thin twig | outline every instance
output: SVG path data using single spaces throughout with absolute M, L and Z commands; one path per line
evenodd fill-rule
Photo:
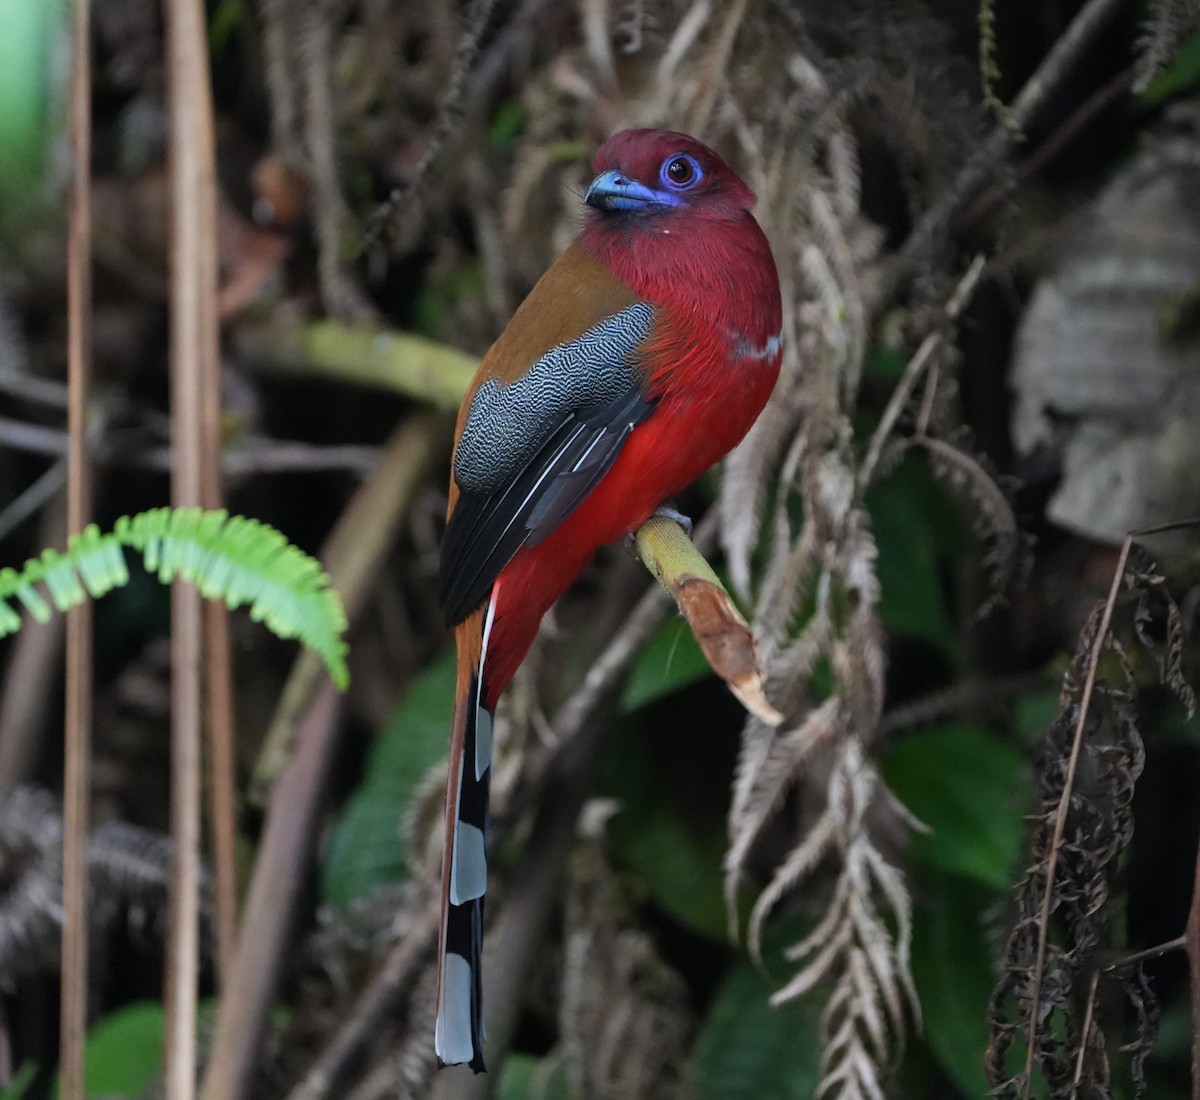
M 1200 847 L 1198 847 L 1195 865 L 1193 890 L 1190 902 L 1187 924 L 1184 935 L 1184 945 L 1188 956 L 1190 987 L 1191 1049 L 1191 1100 L 1200 1100 Z
M 1093 971 L 1089 986 L 1083 1023 L 1070 1094 L 1072 1099 L 1078 1096 L 1078 1092 L 1082 1077 L 1089 1036 L 1091 1030 L 1094 1013 L 1100 970 Z
M 873 300 L 876 307 L 891 301 L 899 284 L 926 257 L 933 243 L 947 232 L 961 209 L 975 194 L 1006 154 L 1014 138 L 1013 128 L 1023 131 L 1069 75 L 1083 50 L 1103 26 L 1123 5 L 1123 0 L 1089 0 L 1055 44 L 1013 102 L 1009 115 L 1009 126 L 999 126 L 963 167 L 939 200 L 924 216 L 882 274 L 876 285 Z
M 176 507 L 201 505 L 205 496 L 206 380 L 217 371 L 217 320 L 216 199 L 213 125 L 204 5 L 201 0 L 164 0 L 169 98 L 169 149 L 172 178 L 171 209 L 171 424 L 177 459 L 172 471 L 171 500 Z M 194 587 L 176 581 L 172 591 L 171 825 L 173 852 L 170 886 L 164 1065 L 165 1100 L 188 1100 L 195 1095 L 196 1063 L 195 1011 L 199 963 L 202 674 L 203 599 Z
M 234 969 L 238 919 L 236 760 L 236 739 L 228 606 L 219 600 L 206 600 L 204 606 L 204 635 L 207 715 L 209 719 L 209 776 L 213 864 L 216 897 L 217 967 L 221 987 L 229 982 Z M 220 507 L 220 498 L 206 507 Z
M 365 474 L 376 466 L 380 453 L 378 448 L 364 445 L 319 445 L 298 441 L 251 437 L 219 454 L 222 473 L 232 477 L 266 473 L 297 473 L 334 470 L 346 470 Z M 172 450 L 168 446 L 127 448 L 115 437 L 89 442 L 88 455 L 96 464 L 130 467 L 168 472 L 173 468 Z M 65 457 L 68 450 L 67 432 L 0 416 L 0 447 L 51 456 Z M 7 522 L 14 522 L 8 519 L 12 505 L 2 513 Z
M 83 1100 L 88 996 L 88 940 L 89 918 L 87 860 L 91 760 L 92 690 L 92 620 L 90 603 L 85 601 L 67 614 L 63 863 L 62 980 L 60 1010 L 60 1088 L 64 1100 Z M 68 239 L 68 448 L 67 523 L 70 530 L 83 530 L 91 516 L 91 485 L 86 443 L 91 347 L 91 173 L 90 0 L 74 0 L 72 7 L 72 47 L 69 115 L 74 167 L 69 196 Z
M 1142 950 L 1125 955 L 1105 965 L 1102 969 L 1109 971 L 1130 967 L 1142 962 L 1158 958 L 1172 951 L 1186 948 L 1186 935 L 1181 935 L 1174 939 Z
M 67 461 L 60 460 L 49 467 L 25 489 L 5 507 L 0 512 L 0 541 L 7 537 L 12 531 L 56 496 L 66 483 L 68 474 Z
M 1131 534 L 1123 542 L 1110 588 L 1089 656 L 1085 681 L 1080 698 L 1079 711 L 1074 730 L 1071 750 L 1063 781 L 1063 787 L 1055 817 L 1055 825 L 1045 875 L 1045 881 L 1038 925 L 1038 935 L 1029 1016 L 1025 1067 L 1021 1097 L 1028 1097 L 1031 1084 L 1039 1015 L 1051 910 L 1059 855 L 1062 846 L 1068 812 L 1083 741 L 1083 734 L 1098 670 L 1100 655 L 1107 639 L 1118 594 L 1133 541 Z

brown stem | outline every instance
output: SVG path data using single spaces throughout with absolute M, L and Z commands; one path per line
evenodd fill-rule
M 213 429 L 205 423 L 212 410 L 205 388 L 218 371 L 217 318 L 216 198 L 213 126 L 204 5 L 200 0 L 164 0 L 169 108 L 169 156 L 171 168 L 171 427 L 176 459 L 172 471 L 171 500 L 175 507 L 203 505 L 205 496 L 205 459 Z M 171 826 L 173 851 L 170 885 L 165 1007 L 164 1094 L 167 1100 L 190 1100 L 195 1094 L 196 1061 L 195 1012 L 199 964 L 202 680 L 203 634 L 202 598 L 195 588 L 177 581 L 172 590 Z
M 233 696 L 233 676 L 230 649 L 228 607 L 217 600 L 207 600 L 204 606 L 204 633 L 209 743 L 210 806 L 214 873 L 216 894 L 217 966 L 221 986 L 229 981 L 233 972 L 238 913 L 236 768 L 236 738 Z M 219 501 L 210 507 L 220 507 Z
M 62 989 L 60 1007 L 61 1093 L 65 1100 L 82 1100 L 84 1093 L 84 1055 L 87 1023 L 89 914 L 87 868 L 91 758 L 92 694 L 92 614 L 87 601 L 67 614 L 63 865 Z M 68 239 L 68 455 L 67 522 L 70 530 L 83 530 L 91 515 L 90 473 L 86 445 L 86 427 L 91 351 L 91 240 L 90 0 L 74 0 L 71 11 L 72 47 L 69 114 L 74 167 L 69 196 Z
M 1073 1100 L 1078 1095 L 1079 1087 L 1081 1083 L 1089 1036 L 1093 1020 L 1100 972 L 1098 969 L 1093 971 L 1089 985 L 1084 1017 L 1074 1071 L 1070 1095 Z
M 293 910 L 311 863 L 313 838 L 337 731 L 337 691 L 326 680 L 304 720 L 296 753 L 274 789 L 235 953 L 235 964 L 223 988 L 213 1045 L 201 1093 L 202 1100 L 236 1100 L 245 1095 L 261 1045 L 260 1039 L 272 1005 Z

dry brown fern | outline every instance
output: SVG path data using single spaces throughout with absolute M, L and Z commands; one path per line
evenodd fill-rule
M 1059 713 L 1050 729 L 1039 772 L 1040 809 L 1033 819 L 1030 868 L 1018 890 L 1019 917 L 1007 947 L 1004 976 L 994 992 L 989 1013 L 990 1041 L 987 1068 L 996 1096 L 1018 1098 L 1044 1087 L 1052 1097 L 1113 1095 L 1116 1048 L 1129 1053 L 1129 1074 L 1136 1096 L 1145 1090 L 1143 1063 L 1156 1035 L 1157 1006 L 1140 966 L 1108 967 L 1105 959 L 1119 943 L 1110 900 L 1118 875 L 1118 863 L 1133 833 L 1132 797 L 1144 762 L 1134 664 L 1114 621 L 1122 588 L 1130 595 L 1123 603 L 1130 631 L 1158 664 L 1158 679 L 1173 691 L 1191 715 L 1196 699 L 1181 672 L 1184 635 L 1180 613 L 1151 557 L 1131 540 L 1126 540 L 1108 599 L 1096 606 L 1083 629 L 1062 686 Z

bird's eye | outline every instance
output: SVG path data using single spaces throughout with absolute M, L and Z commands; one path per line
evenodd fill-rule
M 678 154 L 669 158 L 664 162 L 660 174 L 663 184 L 673 190 L 687 190 L 695 186 L 703 177 L 703 172 L 698 162 L 688 154 Z

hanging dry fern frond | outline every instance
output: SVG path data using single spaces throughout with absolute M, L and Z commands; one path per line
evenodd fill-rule
M 1028 540 L 1019 527 L 1014 509 L 1006 488 L 992 471 L 986 457 L 968 448 L 962 435 L 955 443 L 921 433 L 907 441 L 907 445 L 924 450 L 930 461 L 930 468 L 959 498 L 970 521 L 975 536 L 983 549 L 980 560 L 986 593 L 976 615 L 986 616 L 1024 582 L 1031 563 Z
M 602 845 L 603 821 L 612 810 L 593 802 L 582 815 L 584 836 L 576 853 L 566 908 L 565 950 L 559 1023 L 566 1066 L 574 1095 L 589 1098 L 676 1098 L 686 1095 L 680 1075 L 692 1026 L 684 983 L 658 955 L 650 936 L 630 924 L 619 896 L 617 882 Z
M 1161 73 L 1186 35 L 1200 28 L 1200 4 L 1195 0 L 1151 0 L 1147 7 L 1137 44 L 1137 75 L 1134 88 L 1140 94 Z
M 0 800 L 0 978 L 10 983 L 14 977 L 33 971 L 57 967 L 61 929 L 61 859 L 62 825 L 58 804 L 48 792 L 31 788 L 18 788 Z
M 1112 1094 L 1114 1045 L 1131 1053 L 1130 1075 L 1136 1096 L 1144 1091 L 1143 1060 L 1154 1038 L 1157 1008 L 1139 965 L 1130 972 L 1101 967 L 1101 952 L 1115 947 L 1109 899 L 1121 857 L 1133 833 L 1132 798 L 1145 759 L 1137 714 L 1137 685 L 1130 656 L 1111 626 L 1120 585 L 1136 595 L 1131 624 L 1135 638 L 1159 661 L 1161 679 L 1192 713 L 1196 699 L 1181 675 L 1183 633 L 1179 611 L 1148 554 L 1128 541 L 1108 601 L 1097 605 L 1084 628 L 1063 681 L 1059 713 L 1050 729 L 1039 775 L 1041 809 L 1034 819 L 1031 866 L 1017 896 L 1021 914 L 1008 942 L 1004 976 L 994 992 L 989 1011 L 990 1042 L 987 1069 L 997 1097 L 1024 1096 L 1037 1075 L 1055 1097 Z M 1151 623 L 1160 623 L 1161 639 L 1151 633 Z M 1132 1024 L 1121 1020 L 1123 1005 Z
M 58 968 L 62 917 L 61 880 L 62 819 L 58 801 L 48 792 L 34 788 L 18 788 L 0 798 L 0 979 L 8 981 L 25 974 Z M 139 926 L 165 912 L 171 841 L 158 833 L 115 820 L 98 826 L 89 841 L 88 855 L 91 902 L 89 913 L 98 930 L 106 928 L 122 913 L 129 913 Z

